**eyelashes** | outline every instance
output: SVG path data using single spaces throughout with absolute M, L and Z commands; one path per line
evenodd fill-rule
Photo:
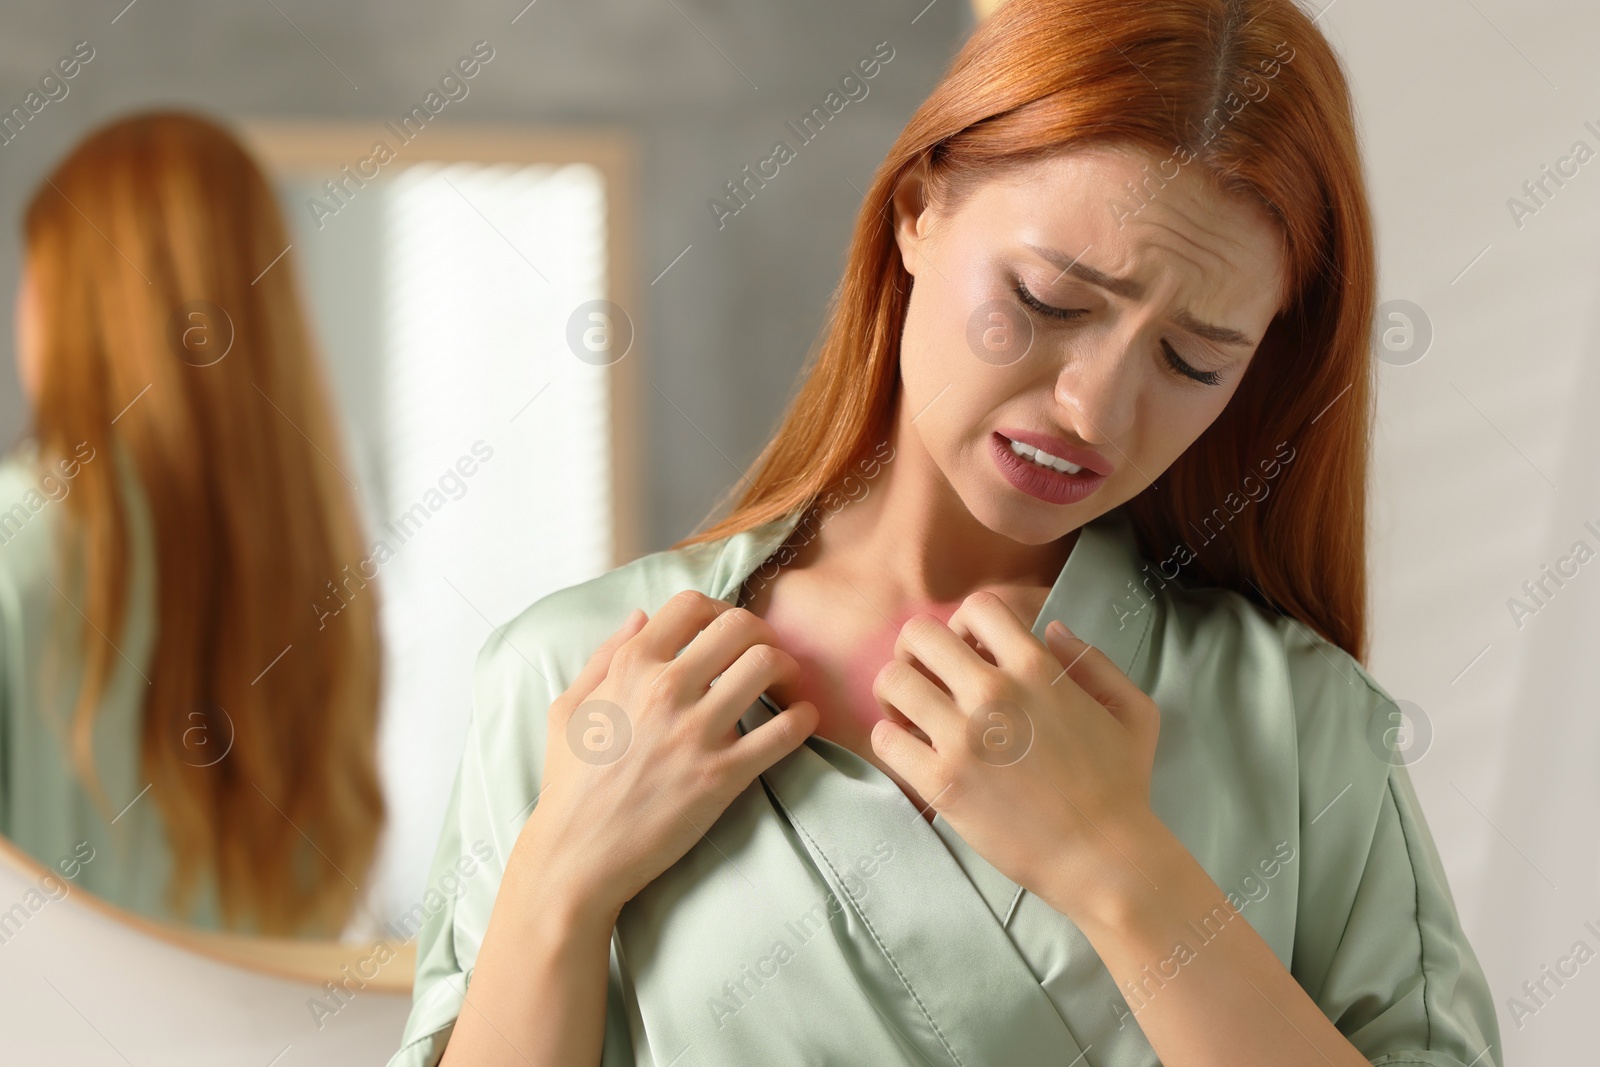
M 1040 315 L 1059 321 L 1070 321 L 1087 313 L 1081 309 L 1064 309 L 1045 304 L 1032 294 L 1019 278 L 1013 282 L 1013 292 L 1024 305 Z M 1164 338 L 1161 347 L 1170 369 L 1182 377 L 1210 386 L 1220 385 L 1224 377 L 1218 371 L 1204 371 L 1194 367 L 1181 358 Z

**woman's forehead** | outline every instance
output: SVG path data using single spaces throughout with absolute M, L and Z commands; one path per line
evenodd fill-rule
M 1128 284 L 1101 285 L 1119 295 L 1135 300 L 1164 284 L 1218 291 L 1212 296 L 1227 303 L 1254 302 L 1245 293 L 1275 308 L 1284 275 L 1284 239 L 1275 221 L 1265 209 L 1240 196 L 1228 194 L 1192 165 L 1158 188 L 1153 182 L 1136 198 L 1134 184 L 1144 180 L 1150 155 L 1119 146 L 1094 145 L 1061 153 L 1005 172 L 973 189 L 958 213 L 967 236 L 997 249 L 1014 248 L 1064 275 L 1071 263 L 1086 281 L 1094 274 Z M 1233 290 L 1238 300 L 1223 296 Z

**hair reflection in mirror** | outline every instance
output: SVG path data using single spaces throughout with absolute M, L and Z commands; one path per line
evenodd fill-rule
M 204 880 L 212 879 L 225 926 L 265 933 L 338 933 L 370 864 L 384 809 L 374 761 L 380 653 L 375 597 L 370 589 L 329 620 L 311 609 L 346 563 L 363 555 L 357 507 L 344 473 L 331 405 L 300 302 L 289 239 L 267 178 L 230 133 L 202 116 L 158 111 L 120 119 L 93 132 L 39 185 L 26 209 L 25 242 L 31 340 L 22 373 L 35 393 L 35 434 L 43 455 L 70 455 L 85 442 L 97 454 L 127 461 L 148 502 L 157 580 L 155 642 L 147 667 L 139 758 L 173 852 L 170 906 L 179 914 Z M 71 762 L 101 803 L 91 739 L 96 715 L 117 667 L 131 573 L 130 516 L 119 487 L 118 464 L 108 461 L 83 463 L 64 502 L 70 521 L 58 548 L 77 611 L 62 605 L 60 639 L 77 641 L 83 668 L 71 721 Z M 231 744 L 225 757 L 204 766 L 183 749 L 197 709 L 225 709 Z

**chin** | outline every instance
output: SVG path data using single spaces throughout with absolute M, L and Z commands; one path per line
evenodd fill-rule
M 990 531 L 1022 544 L 1043 545 L 1059 539 L 1081 526 L 1099 512 L 1089 506 L 1094 502 L 1092 498 L 1071 506 L 1055 505 L 1028 497 L 1005 485 L 986 487 L 981 491 L 962 495 L 970 513 Z

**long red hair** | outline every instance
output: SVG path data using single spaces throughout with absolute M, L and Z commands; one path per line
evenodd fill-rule
M 125 118 L 92 132 L 36 189 L 24 216 L 27 266 L 36 299 L 38 389 L 32 430 L 44 454 L 67 455 L 86 443 L 100 459 L 82 464 L 71 495 L 61 562 L 78 602 L 60 613 L 84 659 L 70 734 L 73 765 L 103 808 L 90 744 L 94 718 L 120 660 L 117 644 L 128 614 L 133 526 L 117 468 L 126 458 L 148 503 L 154 545 L 156 634 L 143 697 L 140 765 L 162 817 L 174 861 L 169 906 L 184 914 L 202 878 L 213 881 L 225 925 L 268 933 L 338 933 L 371 860 L 384 811 L 374 756 L 380 662 L 375 590 L 368 587 L 325 625 L 314 608 L 346 563 L 363 557 L 361 530 L 329 402 L 300 305 L 293 259 L 275 196 L 258 165 L 223 127 L 196 115 L 159 111 Z
M 1008 0 L 979 25 L 885 156 L 858 212 L 845 268 L 802 385 L 726 516 L 672 547 L 717 539 L 760 525 L 815 500 L 888 434 L 897 396 L 899 343 L 911 285 L 893 239 L 891 195 L 904 174 L 926 161 L 932 201 L 950 211 L 972 187 L 1002 170 L 1093 141 L 1145 147 L 1156 159 L 1200 170 L 1225 192 L 1265 206 L 1285 237 L 1288 297 L 1225 411 L 1154 483 L 1125 505 L 1146 558 L 1165 561 L 1187 543 L 1197 554 L 1184 568 L 1188 581 L 1233 589 L 1269 610 L 1288 614 L 1362 661 L 1366 651 L 1366 490 L 1374 393 L 1369 341 L 1375 306 L 1375 263 L 1369 211 L 1347 79 L 1328 41 L 1292 0 Z M 1274 456 L 1283 441 L 1293 448 L 1292 461 L 1265 497 L 1235 510 L 1225 502 L 1244 498 L 1240 479 Z M 1194 531 L 1221 532 L 1200 546 Z

